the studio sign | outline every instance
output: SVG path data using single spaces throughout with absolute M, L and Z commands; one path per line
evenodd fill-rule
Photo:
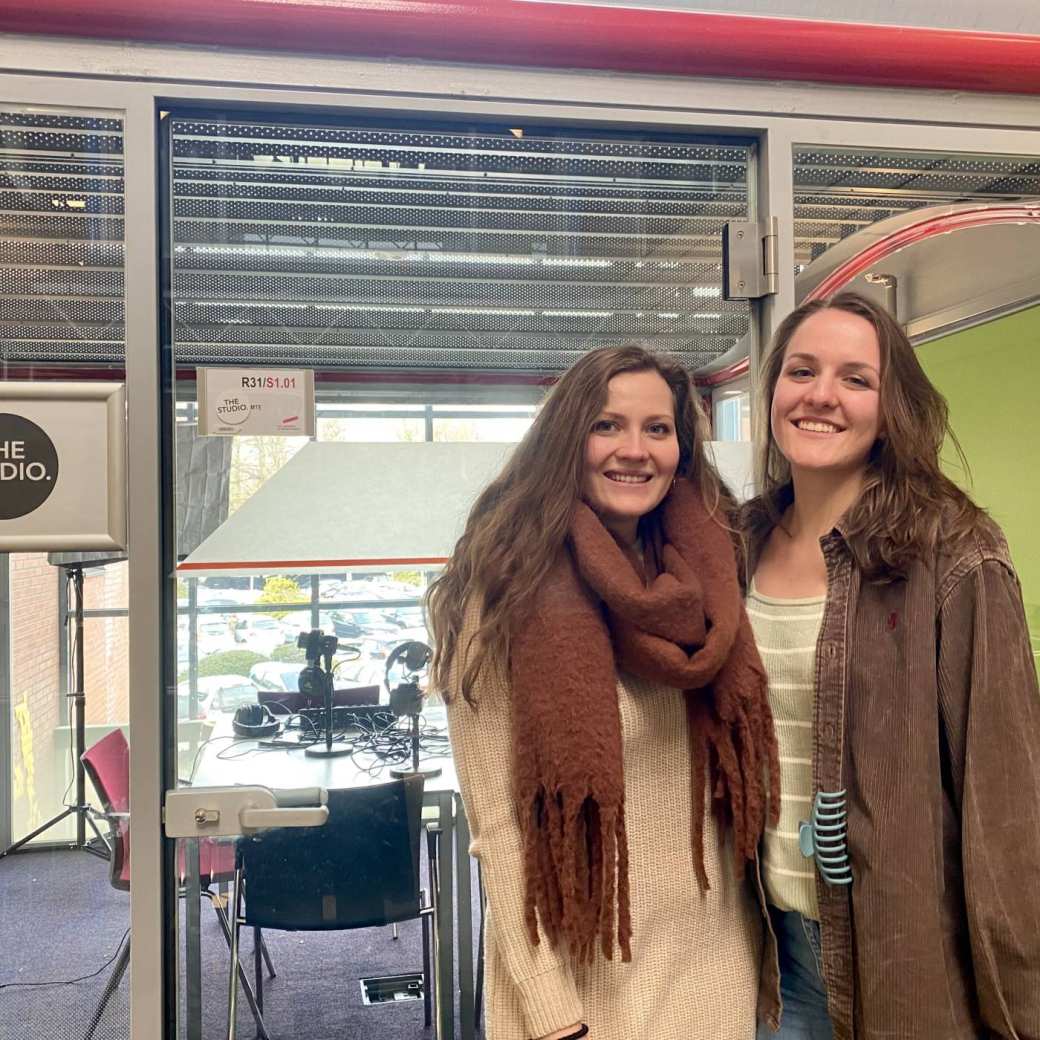
M 25 516 L 40 507 L 54 490 L 58 476 L 58 456 L 52 440 L 41 427 L 22 416 L 0 412 L 0 519 L 7 520 Z

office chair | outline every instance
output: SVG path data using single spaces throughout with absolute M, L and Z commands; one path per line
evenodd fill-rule
M 439 863 L 438 827 L 426 827 L 430 889 L 429 898 L 420 887 L 419 860 L 422 819 L 423 777 L 411 776 L 381 785 L 328 791 L 329 820 L 320 828 L 278 828 L 259 832 L 236 841 L 236 874 L 231 907 L 232 967 L 229 977 L 228 1040 L 235 1040 L 237 991 L 240 973 L 236 973 L 239 931 L 243 925 L 296 931 L 345 930 L 381 926 L 420 917 L 423 927 L 424 1025 L 429 1027 L 441 996 L 433 986 L 440 951 L 437 944 Z
M 122 729 L 115 729 L 88 749 L 82 756 L 84 768 L 94 787 L 104 810 L 98 817 L 108 822 L 109 880 L 114 888 L 128 892 L 130 888 L 129 748 Z M 230 881 L 234 875 L 234 848 L 231 844 L 200 840 L 199 848 L 202 894 L 211 902 L 229 947 L 231 936 L 226 914 L 216 894 L 208 888 L 214 882 Z M 129 962 L 131 944 L 128 940 L 120 952 L 83 1040 L 92 1040 L 110 1001 L 118 989 Z M 242 977 L 247 999 L 262 1035 L 262 1004 L 257 1002 L 253 989 L 243 972 Z M 262 951 L 271 977 L 275 975 L 271 961 L 261 937 L 254 933 L 258 951 Z M 180 848 L 177 879 L 182 882 L 185 875 L 183 848 Z

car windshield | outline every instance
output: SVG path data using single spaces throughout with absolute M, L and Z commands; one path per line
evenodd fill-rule
M 386 625 L 389 620 L 380 612 L 371 610 L 351 611 L 351 616 L 358 624 L 369 625 L 377 624 Z
M 235 708 L 244 704 L 255 702 L 257 698 L 257 689 L 251 684 L 241 684 L 233 686 L 218 688 L 217 696 L 220 707 L 226 710 Z

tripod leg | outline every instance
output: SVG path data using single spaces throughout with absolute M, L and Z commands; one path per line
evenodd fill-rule
M 130 954 L 130 942 L 129 937 L 114 967 L 86 1032 L 84 1040 L 92 1040 L 110 1000 L 117 990 L 128 965 Z
M 31 841 L 36 837 L 61 821 L 76 811 L 74 807 L 68 807 L 61 812 L 23 837 L 13 844 L 1 854 L 5 856 L 16 851 Z
M 79 810 L 95 835 L 84 843 L 83 850 L 106 861 L 111 861 L 112 855 L 112 849 L 107 836 L 98 829 L 91 809 L 85 807 Z
M 85 750 L 85 693 L 84 596 L 83 567 L 73 567 L 71 571 L 76 598 L 75 607 L 75 688 L 73 698 L 75 734 L 75 780 L 77 817 L 76 844 L 81 848 L 86 844 L 84 808 L 86 802 L 85 773 L 82 757 Z
M 108 848 L 108 842 L 106 836 L 100 831 L 89 809 L 85 808 L 82 811 L 86 819 L 86 823 L 88 823 L 95 836 Z

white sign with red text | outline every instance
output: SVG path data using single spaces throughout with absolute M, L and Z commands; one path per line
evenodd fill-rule
M 197 369 L 199 416 L 199 433 L 203 435 L 234 436 L 315 436 L 314 381 L 313 371 L 275 368 L 257 368 L 207 367 Z

